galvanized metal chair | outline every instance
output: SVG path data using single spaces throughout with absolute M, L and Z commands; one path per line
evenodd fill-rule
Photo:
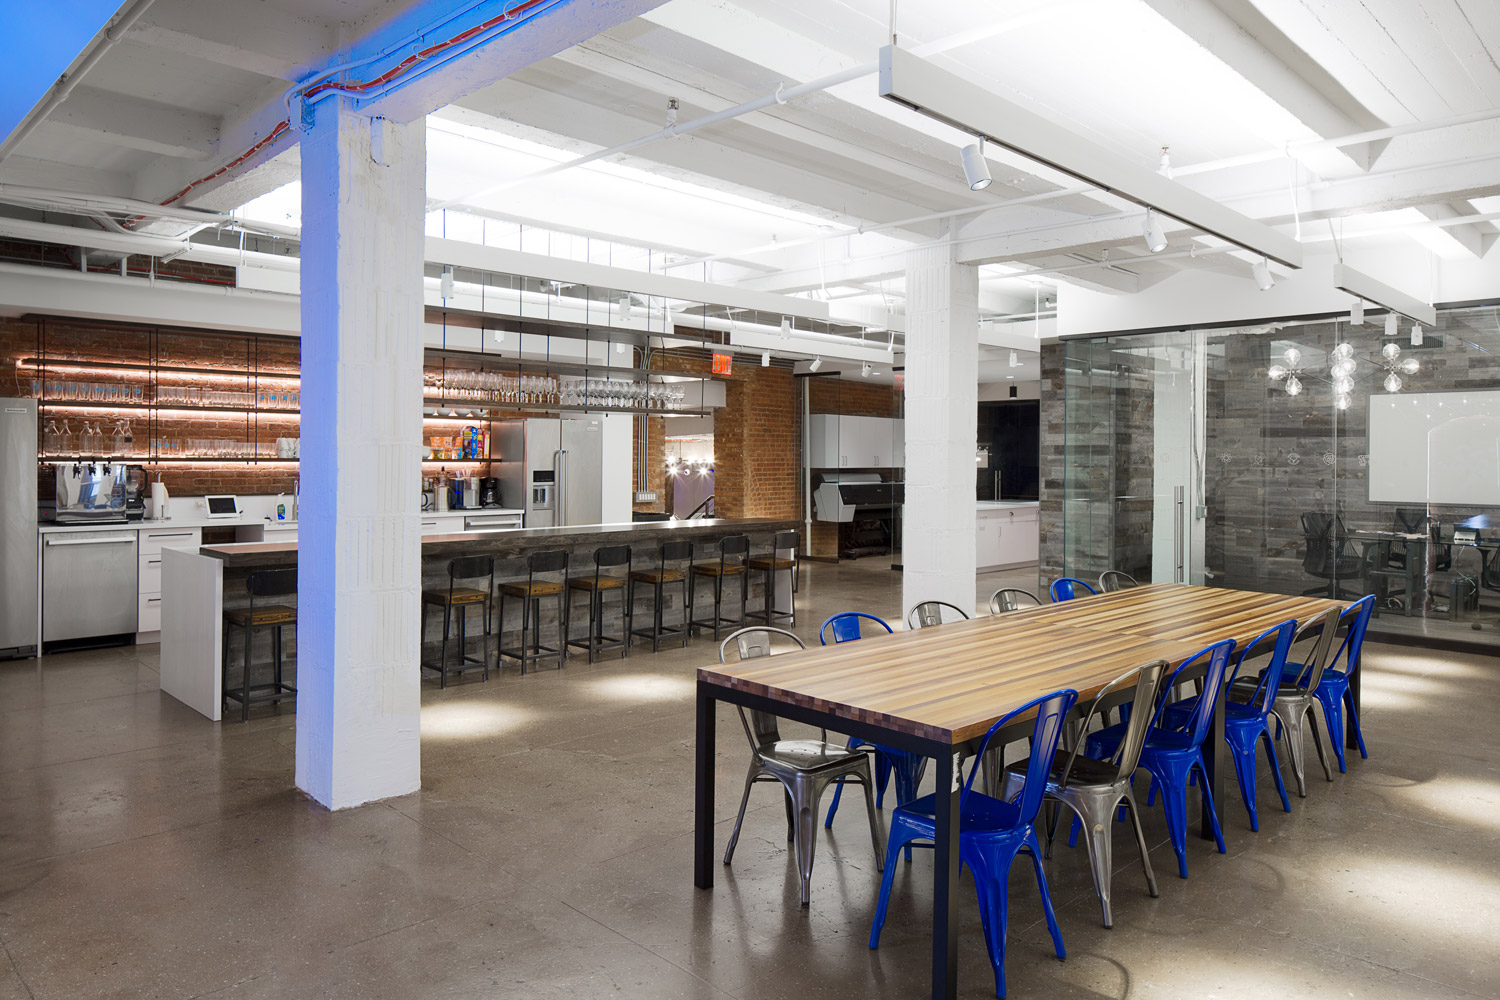
M 841 786 L 850 779 L 863 786 L 878 871 L 884 863 L 883 839 L 874 804 L 869 755 L 829 743 L 825 729 L 818 740 L 782 739 L 776 715 L 740 707 L 739 713 L 752 753 L 743 795 L 735 825 L 724 854 L 724 864 L 730 864 L 738 840 L 751 788 L 756 782 L 777 781 L 785 788 L 789 841 L 794 843 L 800 878 L 800 896 L 803 907 L 809 904 L 810 882 L 816 843 L 816 814 L 821 796 L 830 784 Z M 779 628 L 753 627 L 734 632 L 720 644 L 720 663 L 727 663 L 726 652 L 733 644 L 741 660 L 771 655 L 772 637 L 784 638 L 802 649 L 806 646 L 795 634 Z
M 1132 713 L 1123 737 L 1110 757 L 1101 760 L 1081 753 L 1083 741 L 1079 739 L 1071 751 L 1058 749 L 1053 756 L 1046 787 L 1047 798 L 1070 808 L 1088 835 L 1085 842 L 1094 886 L 1100 901 L 1104 928 L 1112 927 L 1111 895 L 1113 814 L 1123 801 L 1131 818 L 1150 895 L 1156 898 L 1159 894 L 1133 792 L 1132 778 L 1140 759 L 1155 704 L 1162 695 L 1162 682 L 1170 665 L 1165 661 L 1155 661 L 1119 676 L 1104 686 L 1094 698 L 1081 728 L 1084 733 L 1127 686 L 1134 685 L 1133 702 L 1142 709 Z M 1003 797 L 1010 801 L 1019 792 L 1031 765 L 1029 757 L 1006 766 Z M 1050 803 L 1045 856 L 1051 857 L 1060 810 Z
M 1015 588 L 1003 588 L 995 591 L 989 599 L 989 609 L 992 616 L 1031 607 L 1038 607 L 1042 604 L 1036 595 L 1026 590 Z
M 940 601 L 927 601 L 915 605 L 909 612 L 907 618 L 908 628 L 914 629 L 944 625 L 944 609 L 952 613 L 948 620 L 968 620 L 971 616 L 956 605 Z
M 1104 593 L 1113 592 L 1118 590 L 1134 588 L 1139 586 L 1138 582 L 1130 575 L 1122 571 L 1110 569 L 1100 574 L 1098 581 L 1098 587 L 1100 592 Z

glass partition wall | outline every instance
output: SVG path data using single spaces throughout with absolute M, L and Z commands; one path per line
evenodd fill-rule
M 1343 320 L 1070 341 L 1063 345 L 1062 570 L 1090 581 L 1105 569 L 1121 569 L 1143 582 L 1182 582 L 1279 593 L 1378 598 L 1371 633 L 1500 646 L 1500 315 L 1489 307 L 1441 311 L 1435 328 L 1412 335 L 1412 323 L 1403 319 L 1390 331 L 1381 315 L 1358 327 Z

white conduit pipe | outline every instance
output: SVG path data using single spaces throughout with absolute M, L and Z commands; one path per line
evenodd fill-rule
M 82 215 L 96 216 L 113 213 L 135 216 L 142 215 L 158 219 L 227 226 L 279 236 L 299 238 L 300 228 L 272 223 L 253 222 L 214 212 L 180 207 L 167 208 L 153 203 L 120 197 L 88 195 L 74 192 L 0 182 L 0 202 L 26 207 L 41 208 Z
M 137 0 L 111 25 L 107 26 L 71 75 L 65 72 L 53 85 L 43 100 L 0 145 L 0 162 L 10 155 L 69 95 L 77 84 L 100 60 L 103 56 L 134 24 L 151 5 L 154 0 Z

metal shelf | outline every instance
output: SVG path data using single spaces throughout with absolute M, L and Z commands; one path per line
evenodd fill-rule
M 38 399 L 38 405 L 44 409 L 89 409 L 112 410 L 157 411 L 165 410 L 174 411 L 189 411 L 209 413 L 231 413 L 296 417 L 300 416 L 300 410 L 283 409 L 205 406 L 197 406 L 189 404 L 159 403 L 128 404 L 86 401 Z
M 54 368 L 72 368 L 103 371 L 128 371 L 172 375 L 208 375 L 300 381 L 300 375 L 260 370 L 177 366 L 168 364 L 144 364 L 117 362 L 105 362 L 63 358 L 47 359 L 32 357 L 24 359 L 22 363 L 39 369 Z
M 652 369 L 571 362 L 540 361 L 506 357 L 498 353 L 476 352 L 442 348 L 426 348 L 426 357 L 478 364 L 481 370 L 500 369 L 522 373 L 561 375 L 574 375 L 599 378 L 612 378 L 622 381 L 649 381 L 654 377 L 661 381 L 706 381 L 712 378 L 711 374 L 692 375 Z
M 264 464 L 297 465 L 298 459 L 214 457 L 188 457 L 160 458 L 140 456 L 89 456 L 67 455 L 46 455 L 40 457 L 39 461 L 49 463 L 102 463 L 136 465 L 181 464 L 193 463 L 216 464 Z
M 502 403 L 487 403 L 468 400 L 449 400 L 424 397 L 423 403 L 424 409 L 433 408 L 494 412 L 536 413 L 563 413 L 567 412 L 588 413 L 620 413 L 649 416 L 704 416 L 713 413 L 713 408 L 687 408 L 671 410 L 585 405 Z M 424 412 L 424 416 L 444 416 L 441 414 L 428 414 Z

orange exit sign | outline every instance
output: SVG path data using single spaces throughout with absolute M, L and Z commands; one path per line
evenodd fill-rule
M 732 355 L 728 354 L 713 353 L 712 358 L 712 373 L 718 375 L 728 375 L 732 374 Z

